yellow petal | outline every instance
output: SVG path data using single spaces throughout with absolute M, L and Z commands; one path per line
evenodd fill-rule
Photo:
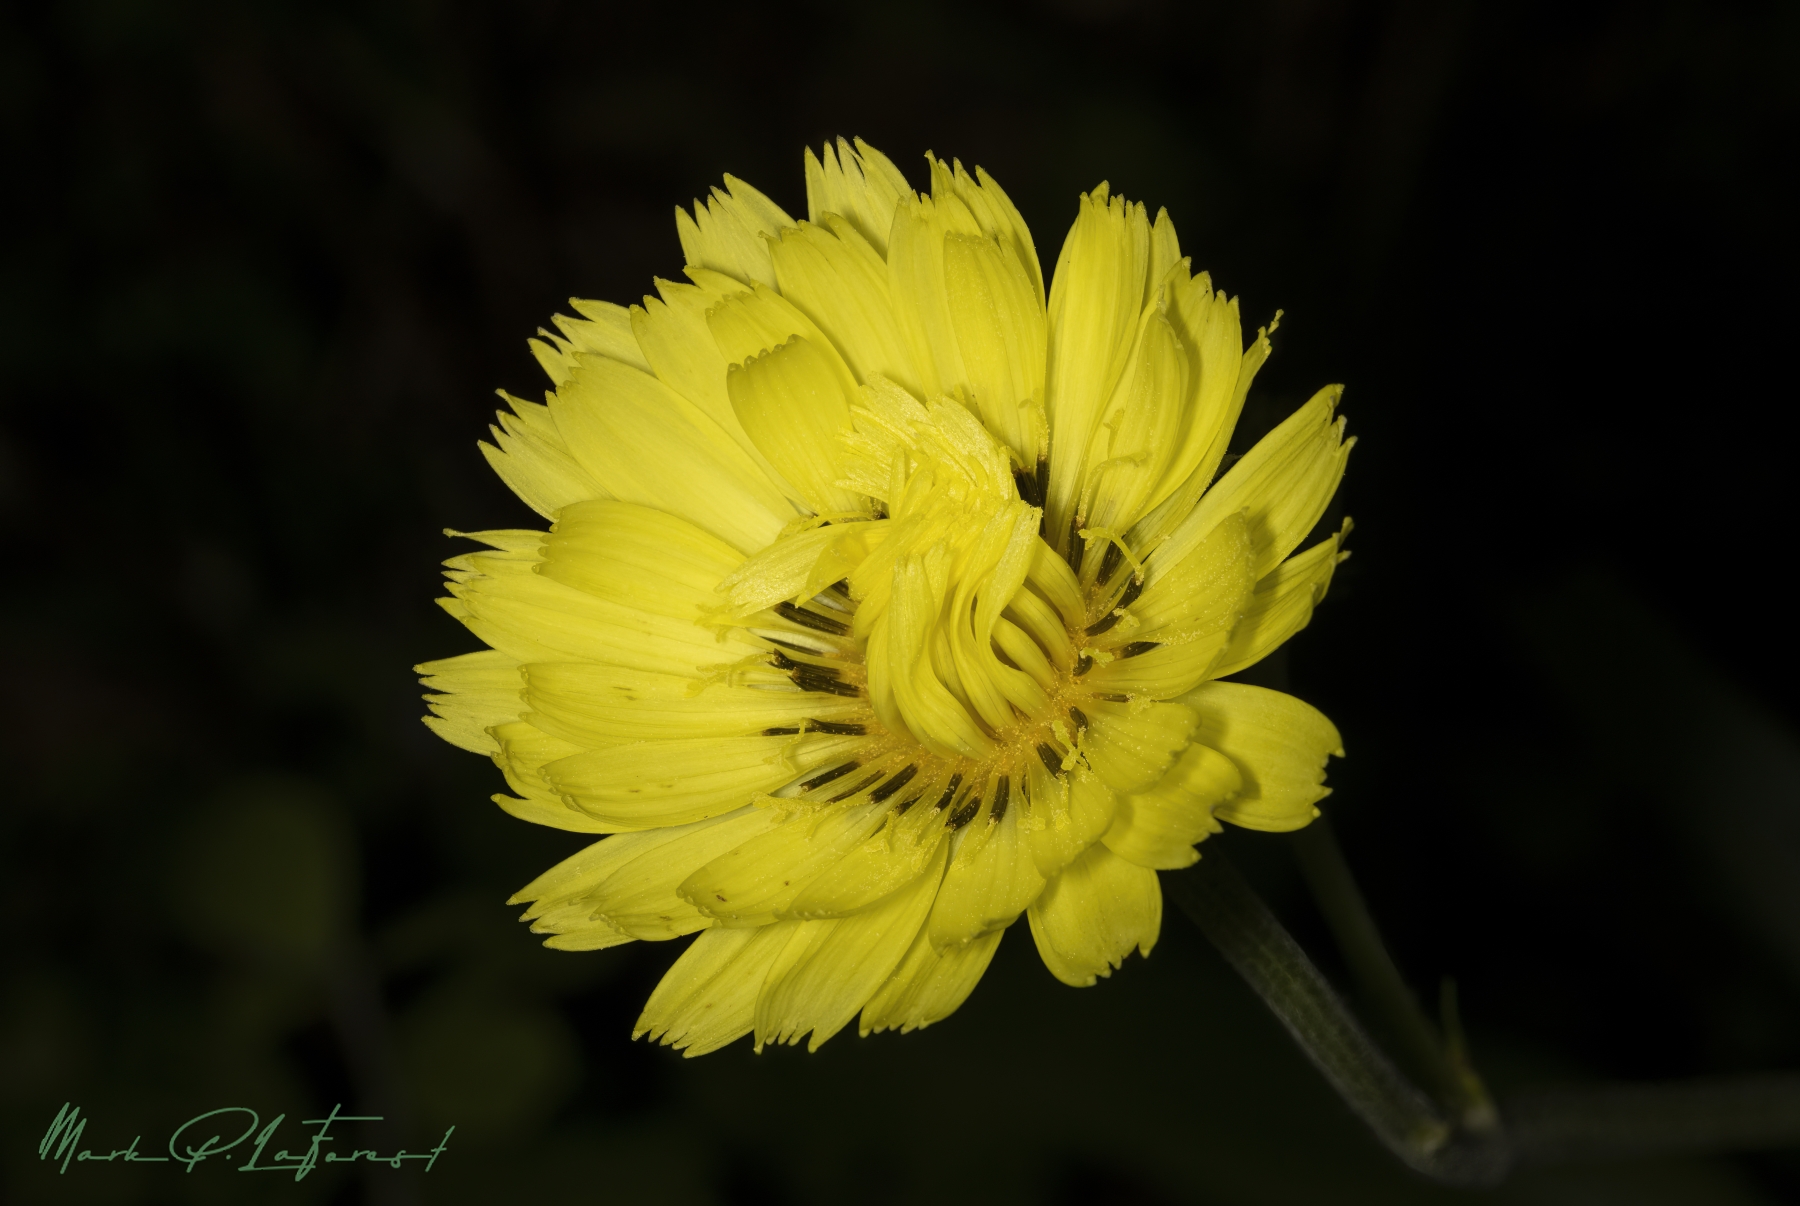
M 714 188 L 704 203 L 695 200 L 692 217 L 680 209 L 676 209 L 677 231 L 688 264 L 723 273 L 747 284 L 758 282 L 773 286 L 774 277 L 763 236 L 776 235 L 782 228 L 794 225 L 793 220 L 767 197 L 743 181 L 726 174 L 725 189 Z
M 956 334 L 946 299 L 944 240 L 949 233 L 980 236 L 980 228 L 964 204 L 958 199 L 910 195 L 902 198 L 896 210 L 887 256 L 890 295 L 897 323 L 909 349 L 928 401 L 966 379 Z
M 942 1020 L 959 1008 L 985 972 L 1006 930 L 994 929 L 965 944 L 938 951 L 922 929 L 898 967 L 863 1009 L 859 1027 L 863 1035 L 896 1028 L 904 1034 Z
M 451 610 L 482 641 L 523 662 L 594 661 L 653 672 L 692 675 L 701 667 L 732 663 L 765 653 L 765 647 L 731 631 L 721 637 L 681 615 L 669 616 L 594 595 L 532 571 L 535 565 L 490 555 L 476 555 L 477 573 L 467 573 L 447 586 L 461 610 Z
M 520 798 L 497 794 L 491 799 L 511 816 L 529 823 L 575 832 L 594 833 L 610 833 L 618 831 L 618 827 L 596 820 L 549 792 L 523 794 Z
M 669 617 L 699 622 L 718 601 L 714 589 L 721 577 L 735 569 L 744 558 L 728 544 L 673 514 L 632 503 L 605 500 L 566 507 L 544 541 L 540 574 L 591 595 Z
M 927 781 L 922 784 L 915 780 L 889 800 L 891 808 L 885 824 L 813 879 L 786 907 L 785 916 L 814 919 L 845 916 L 865 910 L 915 881 L 931 865 L 948 836 L 941 821 L 919 824 L 945 789 L 942 781 Z M 908 812 L 916 819 L 912 823 L 906 820 Z
M 499 412 L 497 425 L 491 428 L 495 444 L 481 442 L 479 446 L 486 460 L 511 490 L 536 511 L 548 519 L 568 503 L 611 496 L 573 457 L 547 406 L 526 402 L 501 392 L 500 396 L 510 404 L 513 413 Z
M 980 812 L 956 833 L 951 844 L 951 860 L 927 924 L 931 943 L 940 950 L 969 942 L 989 930 L 1007 926 L 1043 891 L 1044 879 L 1036 869 L 1019 822 L 1025 807 L 1009 788 L 1004 816 L 995 821 L 992 816 L 997 788 L 990 784 Z
M 819 812 L 803 812 L 781 825 L 715 857 L 693 871 L 680 885 L 680 895 L 711 915 L 733 925 L 765 925 L 777 919 L 813 879 L 869 838 L 885 820 L 886 804 L 863 804 L 828 807 Z
M 811 343 L 835 375 L 844 393 L 853 393 L 858 383 L 833 342 L 799 309 L 775 289 L 759 284 L 748 290 L 733 288 L 717 298 L 707 312 L 708 328 L 727 364 L 740 364 L 751 357 L 773 349 L 797 336 Z
M 523 683 L 517 660 L 491 649 L 417 665 L 415 671 L 425 676 L 420 682 L 438 694 L 425 696 L 433 715 L 424 719 L 427 726 L 450 743 L 472 752 L 493 755 L 500 748 L 488 729 L 518 720 L 522 710 L 520 696 Z
M 812 223 L 822 223 L 830 213 L 848 220 L 878 255 L 885 255 L 896 204 L 911 189 L 901 172 L 885 155 L 857 138 L 854 146 L 840 137 L 835 147 L 827 143 L 819 157 L 808 148 L 804 157 L 809 214 Z
M 970 210 L 985 235 L 998 241 L 1028 273 L 1039 314 L 1045 311 L 1045 294 L 1038 255 L 1030 231 L 1016 207 L 998 183 L 983 169 L 978 166 L 972 179 L 959 161 L 952 161 L 951 170 L 946 174 L 943 163 L 928 154 L 927 158 L 933 165 L 933 194 L 945 191 L 946 184 Z
M 1323 600 L 1336 567 L 1348 554 L 1339 550 L 1350 523 L 1347 519 L 1343 531 L 1284 561 L 1259 583 L 1248 607 L 1212 672 L 1214 677 L 1226 677 L 1256 663 L 1308 624 L 1314 609 Z
M 1089 705 L 1087 738 L 1083 746 L 1090 766 L 1113 792 L 1127 794 L 1146 791 L 1160 780 L 1189 739 L 1196 721 L 1193 711 L 1179 703 L 1155 703 L 1147 706 L 1104 703 Z
M 858 731 L 869 710 L 861 699 L 812 692 L 763 689 L 591 663 L 536 663 L 525 667 L 527 720 L 543 731 L 586 747 L 683 738 L 755 736 L 775 727 L 793 733 L 802 722 L 831 722 L 835 732 Z
M 1241 329 L 1237 301 L 1212 290 L 1208 274 L 1189 279 L 1184 260 L 1172 270 L 1167 285 L 1170 319 L 1181 339 L 1187 356 L 1189 399 L 1177 448 L 1153 497 L 1152 509 L 1131 530 L 1128 539 L 1134 548 L 1154 549 L 1191 514 L 1195 503 L 1211 483 L 1225 454 L 1251 384 L 1272 350 L 1268 335 L 1277 326 L 1280 315 L 1241 350 Z
M 1073 987 L 1089 986 L 1121 964 L 1134 946 L 1147 957 L 1160 934 L 1161 894 L 1156 872 L 1120 858 L 1103 845 L 1094 845 L 1050 882 L 1028 912 L 1031 931 L 1042 959 L 1054 976 Z
M 822 226 L 806 222 L 785 232 L 770 248 L 782 295 L 809 318 L 835 345 L 861 384 L 877 373 L 915 392 L 920 389 L 918 372 L 896 321 L 890 300 L 885 261 L 847 221 L 827 216 Z
M 801 501 L 819 514 L 834 515 L 868 511 L 866 498 L 836 485 L 845 476 L 839 464 L 841 451 L 840 436 L 851 431 L 849 401 L 840 377 L 818 344 L 796 334 L 769 351 L 760 353 L 728 370 L 727 386 L 735 413 L 744 429 L 780 474 L 799 491 Z
M 756 793 L 773 791 L 831 758 L 841 759 L 866 739 L 857 737 L 824 738 L 775 736 L 673 741 L 649 741 L 579 753 L 545 765 L 541 772 L 554 790 L 570 797 L 589 814 L 624 827 L 641 828 L 682 824 L 728 812 L 748 802 Z
M 715 1050 L 752 1031 L 756 998 L 768 972 L 788 944 L 807 925 L 831 924 L 787 922 L 753 929 L 710 929 L 700 933 L 655 988 L 634 1029 L 633 1038 L 648 1034 L 652 1039 L 684 1051 L 689 1058 Z
M 805 949 L 803 956 L 771 970 L 756 1004 L 756 1040 L 759 1048 L 766 1041 L 794 1044 L 810 1032 L 809 1052 L 815 1050 L 855 1017 L 893 972 L 919 935 L 942 873 L 945 846 L 941 844 L 931 866 L 909 886 L 872 908 L 829 924 Z
M 1095 427 L 1086 456 L 1086 475 L 1078 517 L 1083 524 L 1123 532 L 1132 526 L 1147 508 L 1171 455 L 1187 396 L 1185 355 L 1167 318 L 1154 307 L 1145 315 L 1132 356 Z
M 930 658 L 929 631 L 943 609 L 942 581 L 931 573 L 923 557 L 913 556 L 894 567 L 891 604 L 870 643 L 885 637 L 887 662 L 882 679 L 892 683 L 892 692 L 909 729 L 929 750 L 944 756 L 982 758 L 994 748 L 992 740 L 940 678 Z M 871 661 L 870 678 L 873 698 L 877 666 Z M 867 600 L 861 606 L 870 607 L 873 601 Z
M 1046 766 L 1030 767 L 1032 786 L 1030 808 L 1025 823 L 1027 840 L 1035 866 L 1046 879 L 1063 869 L 1112 826 L 1118 797 L 1099 775 L 1087 767 L 1078 765 L 1065 775 L 1052 775 Z
M 653 846 L 618 868 L 582 896 L 581 903 L 595 916 L 634 938 L 657 941 L 708 928 L 714 920 L 680 897 L 678 886 L 697 869 L 726 851 L 762 834 L 778 822 L 778 815 L 769 809 L 752 807 L 693 827 L 685 827 L 677 840 Z
M 718 299 L 695 285 L 655 279 L 661 298 L 645 296 L 642 306 L 631 307 L 633 331 L 653 374 L 677 393 L 689 400 L 731 437 L 745 451 L 754 455 L 754 446 L 742 430 L 731 407 L 725 384 L 727 364 L 708 328 L 707 312 Z
M 1021 466 L 1035 466 L 1047 453 L 1048 432 L 1043 413 L 1046 319 L 1028 271 L 1006 247 L 992 239 L 949 232 L 943 242 L 945 303 L 957 340 L 967 394 L 991 432 L 1012 449 Z
M 1152 565 L 1180 559 L 1229 515 L 1242 511 L 1247 515 L 1253 547 L 1253 578 L 1260 580 L 1293 551 L 1315 525 L 1338 487 L 1354 440 L 1343 440 L 1344 419 L 1332 417 L 1343 388 L 1333 385 L 1322 390 L 1251 449 L 1201 499 L 1191 515 L 1175 529 L 1167 543 L 1150 555 Z
M 1133 628 L 1121 623 L 1092 639 L 1096 647 L 1112 653 L 1112 660 L 1086 674 L 1086 683 L 1095 690 L 1163 699 L 1185 692 L 1208 675 L 1228 644 L 1233 631 L 1250 605 L 1254 582 L 1251 568 L 1253 551 L 1248 528 L 1241 515 L 1226 516 L 1181 562 L 1153 567 L 1148 586 L 1127 611 L 1138 622 Z
M 1222 752 L 1234 762 L 1244 778 L 1240 795 L 1216 810 L 1216 816 L 1246 828 L 1284 832 L 1302 827 L 1319 814 L 1314 804 L 1330 792 L 1323 784 L 1328 756 L 1343 756 L 1342 742 L 1334 725 L 1317 709 L 1285 693 L 1239 683 L 1209 682 L 1186 694 L 1182 700 L 1199 716 L 1193 740 Z
M 554 801 L 570 808 L 574 807 L 542 777 L 541 769 L 546 764 L 582 752 L 582 747 L 547 734 L 524 720 L 494 727 L 492 731 L 499 748 L 493 759 L 504 773 L 509 786 L 521 796 L 547 805 Z M 603 824 L 597 831 L 614 832 L 631 826 L 610 825 Z
M 802 603 L 816 596 L 824 587 L 850 575 L 887 533 L 890 521 L 837 523 L 790 535 L 747 560 L 719 580 L 715 590 L 730 600 L 734 616 L 743 617 L 785 601 Z
M 1213 817 L 1214 810 L 1235 796 L 1243 786 L 1239 770 L 1228 757 L 1204 745 L 1190 744 L 1162 779 L 1148 791 L 1121 798 L 1116 816 L 1103 838 L 1108 849 L 1138 865 L 1156 869 L 1176 869 L 1190 865 L 1200 857 L 1193 845 L 1222 828 Z
M 1046 403 L 1052 450 L 1047 503 L 1047 537 L 1057 553 L 1068 552 L 1069 532 L 1085 471 L 1085 452 L 1130 355 L 1141 315 L 1150 248 L 1150 230 L 1143 206 L 1112 197 L 1103 184 L 1081 198 L 1078 216 L 1066 239 L 1052 279 L 1048 315 Z
M 555 315 L 552 320 L 578 353 L 604 355 L 646 372 L 652 371 L 633 333 L 630 309 L 611 302 L 571 299 L 570 304 L 583 318 L 575 320 L 562 315 Z
M 522 920 L 535 920 L 570 901 L 583 898 L 616 872 L 647 852 L 678 842 L 694 834 L 725 825 L 729 818 L 720 817 L 684 826 L 615 835 L 589 845 L 539 875 L 509 898 L 507 904 L 531 904 Z M 746 808 L 739 815 L 752 815 L 757 810 Z
M 1177 232 L 1166 208 L 1159 208 L 1150 232 L 1148 263 L 1144 283 L 1145 287 L 1141 307 L 1148 308 L 1156 303 L 1158 293 L 1171 279 L 1176 266 L 1182 259 Z
M 770 544 L 794 512 L 780 491 L 717 423 L 654 377 L 601 357 L 582 364 L 559 394 L 551 410 L 575 460 L 616 498 L 666 510 L 692 522 L 747 554 Z

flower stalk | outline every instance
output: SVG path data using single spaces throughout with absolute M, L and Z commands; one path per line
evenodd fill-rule
M 1293 846 L 1304 877 L 1358 986 L 1391 1035 L 1399 1061 L 1461 1127 L 1475 1132 L 1493 1128 L 1496 1122 L 1492 1100 L 1468 1060 L 1458 1024 L 1453 981 L 1444 982 L 1441 1010 L 1448 1037 L 1428 1017 L 1388 952 L 1327 819 L 1322 817 L 1295 834 Z
M 1692 1155 L 1800 1145 L 1800 1075 L 1759 1074 L 1648 1084 L 1606 1084 L 1521 1092 L 1496 1105 L 1468 1057 L 1456 1010 L 1454 984 L 1444 984 L 1443 1039 L 1405 986 L 1330 831 L 1317 823 L 1298 837 L 1303 870 L 1353 973 L 1433 1092 L 1423 1090 L 1374 1042 L 1335 990 L 1215 844 L 1195 867 L 1165 877 L 1165 890 L 1272 1011 L 1340 1096 L 1390 1150 L 1414 1170 L 1440 1183 L 1467 1186 L 1496 1185 L 1522 1166 L 1670 1155 Z
M 1269 1007 L 1329 1083 L 1387 1147 L 1411 1167 L 1435 1180 L 1460 1185 L 1492 1185 L 1503 1179 L 1513 1161 L 1503 1133 L 1497 1128 L 1477 1133 L 1465 1129 L 1412 1083 L 1371 1039 L 1330 984 L 1216 845 L 1192 869 L 1165 877 L 1166 891 Z

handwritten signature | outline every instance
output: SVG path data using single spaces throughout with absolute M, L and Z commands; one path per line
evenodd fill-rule
M 382 1116 L 341 1115 L 341 1105 L 334 1105 L 327 1117 L 299 1120 L 302 1127 L 316 1127 L 306 1148 L 296 1155 L 290 1148 L 279 1149 L 264 1163 L 264 1151 L 287 1116 L 283 1112 L 264 1125 L 256 1111 L 243 1107 L 223 1107 L 194 1116 L 175 1130 L 168 1139 L 168 1156 L 141 1155 L 137 1149 L 143 1136 L 134 1136 L 128 1146 L 101 1154 L 80 1145 L 88 1119 L 81 1117 L 80 1107 L 64 1103 L 38 1146 L 40 1160 L 61 1161 L 60 1175 L 67 1173 L 70 1162 L 172 1162 L 185 1165 L 187 1173 L 208 1159 L 230 1152 L 255 1136 L 248 1161 L 236 1168 L 238 1172 L 292 1172 L 297 1183 L 322 1163 L 383 1163 L 398 1171 L 408 1161 L 423 1161 L 428 1173 L 445 1150 L 455 1126 L 448 1128 L 437 1146 L 424 1153 L 412 1154 L 403 1149 L 390 1156 L 353 1148 L 347 1155 L 321 1148 L 339 1138 L 329 1132 L 336 1122 L 383 1122 Z M 243 1130 L 227 1141 L 224 1135 L 242 1125 Z M 198 1138 L 217 1127 L 218 1133 Z

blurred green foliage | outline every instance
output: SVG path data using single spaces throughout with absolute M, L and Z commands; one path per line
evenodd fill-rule
M 1244 421 L 1246 443 L 1324 380 L 1344 380 L 1360 447 L 1340 501 L 1359 521 L 1349 561 L 1313 627 L 1266 670 L 1335 717 L 1353 756 L 1333 768 L 1338 828 L 1401 960 L 1423 989 L 1454 972 L 1481 1067 L 1500 1088 L 1558 1078 L 1663 1077 L 1800 1063 L 1795 901 L 1796 642 L 1778 572 L 1796 499 L 1789 376 L 1800 11 L 1790 4 L 1076 0 L 746 8 L 379 0 L 373 3 L 76 0 L 1 10 L 0 525 L 8 551 L 3 739 L 11 789 L 0 829 L 0 1196 L 19 1202 L 696 1202 L 1272 1203 L 1446 1201 L 1381 1154 L 1247 993 L 1174 915 L 1154 956 L 1081 993 L 1054 984 L 1019 931 L 965 1010 L 929 1032 L 687 1062 L 627 1038 L 672 946 L 565 955 L 540 949 L 501 901 L 580 840 L 512 822 L 486 801 L 498 774 L 425 732 L 409 665 L 475 645 L 431 605 L 444 529 L 530 523 L 474 453 L 499 387 L 541 390 L 521 342 L 572 294 L 628 301 L 680 267 L 670 210 L 732 170 L 801 212 L 800 146 L 859 132 L 911 169 L 925 148 L 988 166 L 1020 203 L 1051 263 L 1078 191 L 1099 181 L 1172 210 L 1187 246 L 1256 321 L 1285 306 L 1277 354 Z M 93 1145 L 155 1144 L 186 1117 L 227 1104 L 305 1119 L 337 1103 L 391 1120 L 358 1135 L 385 1152 L 456 1135 L 431 1174 L 328 1168 L 301 1183 L 201 1168 L 45 1165 L 36 1144 L 64 1100 L 82 1105 Z M 1774 1203 L 1800 1194 L 1793 1153 L 1530 1172 L 1492 1197 L 1520 1203 Z M 1329 969 L 1336 969 L 1279 838 L 1222 838 Z

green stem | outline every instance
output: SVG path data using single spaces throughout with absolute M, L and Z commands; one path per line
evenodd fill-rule
M 1483 1129 L 1494 1124 L 1493 1103 L 1461 1053 L 1460 1032 L 1455 1044 L 1447 1044 L 1419 1004 L 1386 947 L 1327 820 L 1320 817 L 1291 837 L 1302 872 L 1349 968 L 1369 1002 L 1385 1022 L 1399 1048 L 1397 1054 L 1435 1098 L 1468 1129 Z M 1445 984 L 1446 1025 L 1454 1019 L 1454 989 Z
M 1387 1147 L 1412 1167 L 1436 1180 L 1456 1184 L 1494 1184 L 1503 1178 L 1511 1163 L 1511 1152 L 1498 1128 L 1479 1135 L 1461 1130 L 1378 1049 L 1316 967 L 1233 868 L 1216 843 L 1210 843 L 1206 856 L 1192 869 L 1163 877 L 1166 890 L 1275 1014 L 1326 1079 Z

